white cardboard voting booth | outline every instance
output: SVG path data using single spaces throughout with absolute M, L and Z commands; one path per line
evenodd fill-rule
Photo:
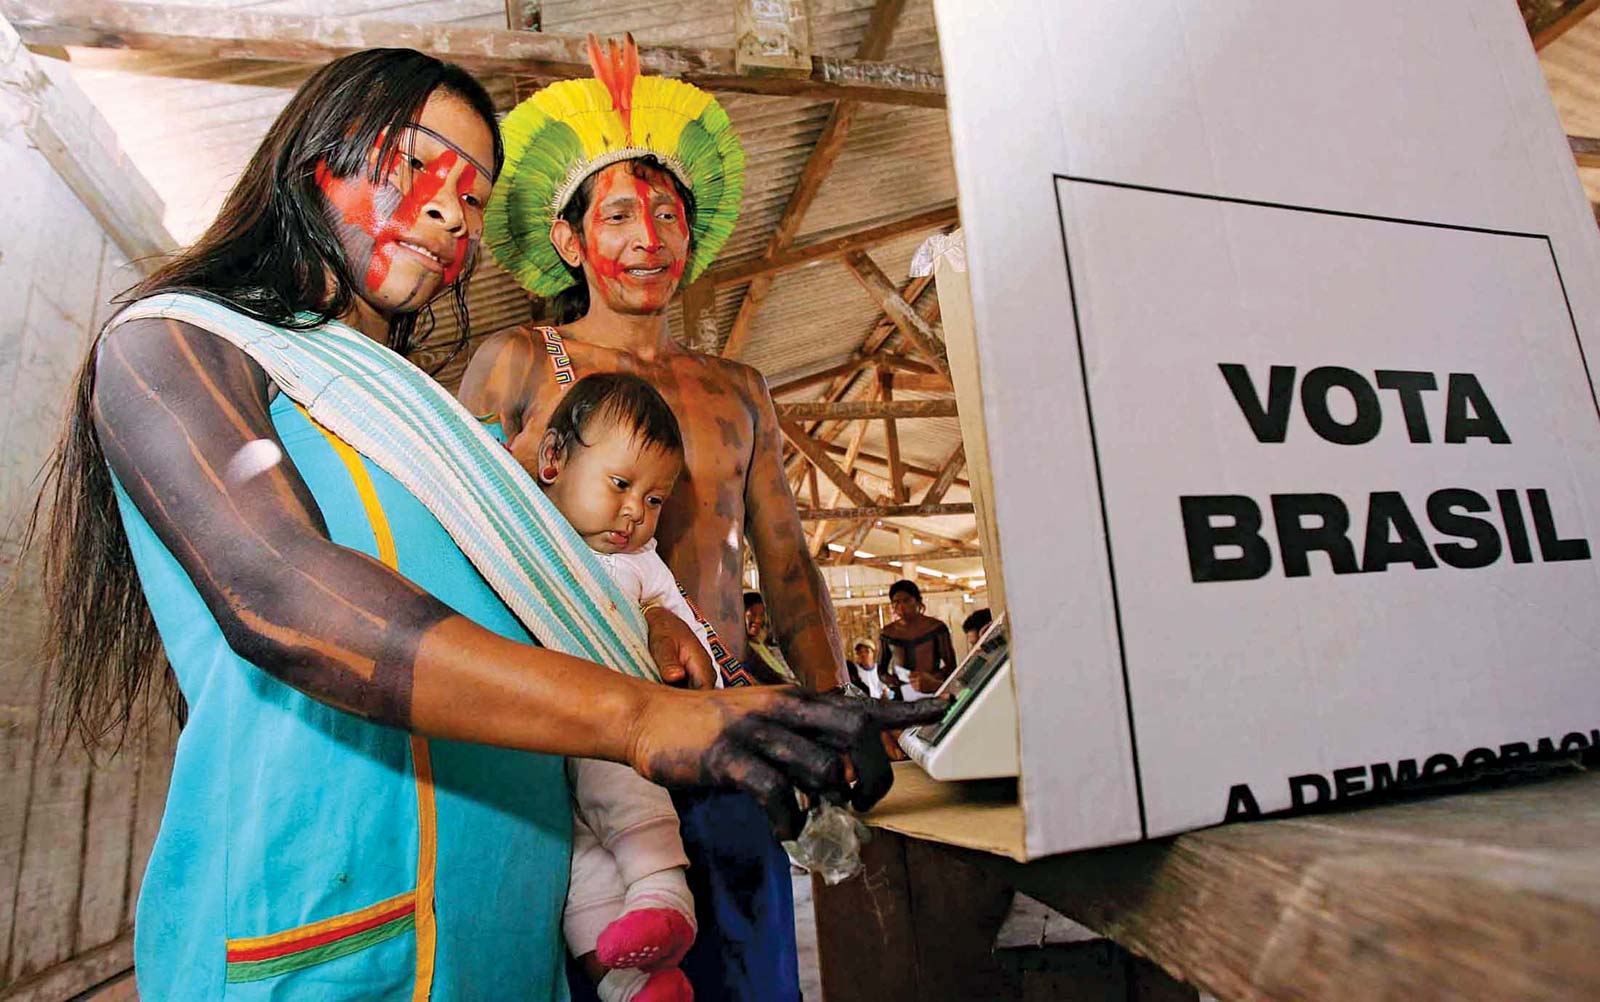
M 1590 367 L 1600 363 L 1600 239 L 1517 8 L 1510 0 L 1306 4 L 1267 0 L 1177 0 L 1135 5 L 1045 0 L 937 0 L 1004 592 L 1012 624 L 1028 856 L 1148 837 L 1360 794 L 1412 777 L 1600 742 L 1600 416 Z

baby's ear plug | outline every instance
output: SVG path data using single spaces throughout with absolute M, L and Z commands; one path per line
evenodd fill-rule
M 650 973 L 676 967 L 693 944 L 695 931 L 686 917 L 677 910 L 666 908 L 641 908 L 627 912 L 609 924 L 600 934 L 596 949 L 598 962 L 609 968 L 636 968 Z

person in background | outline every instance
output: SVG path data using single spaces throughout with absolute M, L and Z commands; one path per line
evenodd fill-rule
M 759 592 L 747 591 L 744 596 L 746 640 L 749 657 L 746 663 L 747 667 L 756 678 L 765 684 L 797 684 L 798 680 L 796 675 L 786 662 L 779 646 L 770 635 L 764 601 Z
M 850 684 L 863 694 L 873 699 L 883 699 L 883 687 L 878 677 L 874 664 L 874 646 L 865 639 L 858 639 L 853 646 L 853 657 L 845 662 Z
M 896 619 L 881 630 L 877 670 L 891 700 L 911 702 L 927 698 L 933 694 L 954 669 L 957 662 L 949 629 L 943 622 L 925 614 L 922 596 L 915 582 L 903 579 L 890 586 L 890 603 Z
M 976 646 L 983 633 L 992 622 L 993 617 L 990 609 L 986 607 L 974 611 L 963 620 L 962 628 L 969 646 Z

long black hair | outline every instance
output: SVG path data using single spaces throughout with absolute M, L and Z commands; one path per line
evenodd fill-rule
M 431 95 L 440 89 L 463 101 L 484 120 L 494 138 L 494 171 L 502 169 L 503 152 L 491 98 L 475 79 L 455 65 L 406 48 L 357 52 L 321 67 L 301 86 L 269 129 L 214 221 L 196 242 L 173 257 L 117 300 L 127 303 L 163 291 L 187 291 L 219 301 L 238 311 L 282 328 L 308 329 L 345 314 L 355 302 L 357 281 L 332 225 L 315 174 L 320 161 L 337 177 L 348 177 L 367 167 L 369 150 L 382 139 L 376 165 L 386 164 Z M 182 715 L 182 701 L 170 672 L 159 673 L 161 644 L 135 569 L 92 415 L 97 335 L 77 375 L 66 427 L 45 472 L 44 485 L 33 510 L 23 545 L 32 544 L 43 519 L 43 590 L 51 599 L 43 660 L 51 678 L 51 720 L 64 739 L 77 734 L 90 749 L 124 733 L 141 697 L 159 677 L 157 694 Z M 402 355 L 411 352 L 432 327 L 431 307 L 422 325 L 416 313 L 391 316 L 387 344 Z M 464 273 L 451 292 L 463 344 L 470 331 Z
M 568 272 L 574 276 L 575 283 L 555 295 L 546 305 L 552 322 L 558 325 L 572 323 L 586 315 L 590 307 L 589 291 L 586 279 L 581 267 L 566 265 Z M 629 171 L 638 177 L 643 168 L 653 168 L 667 177 L 684 205 L 686 230 L 691 234 L 689 250 L 693 250 L 693 228 L 696 209 L 693 194 L 661 160 L 651 155 L 644 155 L 628 161 Z M 581 243 L 585 241 L 583 221 L 591 206 L 594 192 L 600 172 L 596 171 L 584 179 L 569 200 L 559 216 L 573 228 Z

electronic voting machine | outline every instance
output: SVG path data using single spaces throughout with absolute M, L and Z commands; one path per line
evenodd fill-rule
M 965 659 L 940 688 L 939 693 L 954 699 L 950 710 L 941 721 L 907 730 L 900 735 L 900 745 L 933 779 L 960 780 L 1014 777 L 1019 773 L 1017 706 L 1011 675 L 1009 631 L 1004 614 L 994 621 Z

